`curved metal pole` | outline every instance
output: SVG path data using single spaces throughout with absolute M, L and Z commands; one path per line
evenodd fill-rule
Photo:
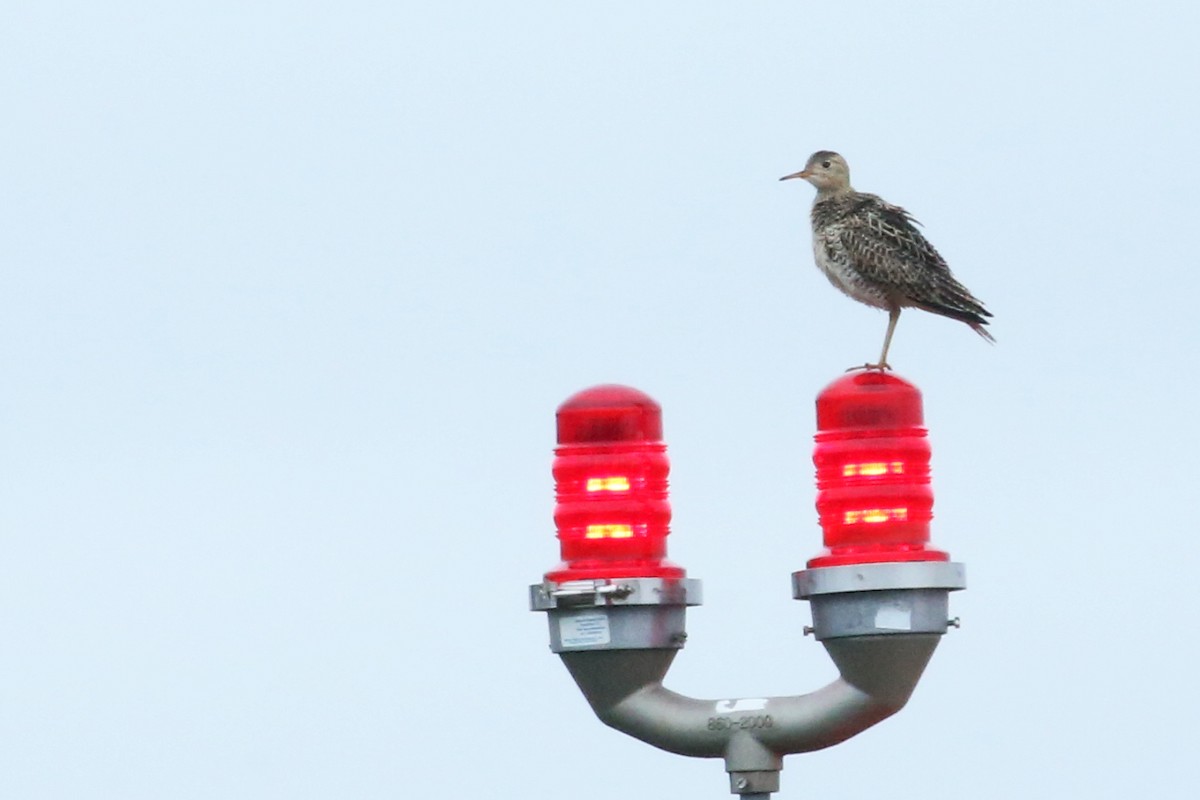
M 793 575 L 794 596 L 811 602 L 815 637 L 822 642 L 840 673 L 839 678 L 815 692 L 793 696 L 707 700 L 688 697 L 667 689 L 662 681 L 685 639 L 685 607 L 700 603 L 699 581 L 632 578 L 586 581 L 564 586 L 544 583 L 530 587 L 531 608 L 548 613 L 552 651 L 558 653 L 598 717 L 607 725 L 664 750 L 682 755 L 724 759 L 732 792 L 747 797 L 765 797 L 778 789 L 784 755 L 819 750 L 842 742 L 894 714 L 906 704 L 949 622 L 948 593 L 966 586 L 962 565 L 948 562 L 889 562 L 819 568 Z
M 819 750 L 843 741 L 899 711 L 910 696 L 940 638 L 937 634 L 892 635 L 825 641 L 842 676 L 816 692 L 797 696 L 711 700 L 691 698 L 667 689 L 661 684 L 677 650 L 664 649 L 563 652 L 561 657 L 598 717 L 607 725 L 664 750 L 688 756 L 726 758 L 728 771 L 779 770 L 783 755 Z

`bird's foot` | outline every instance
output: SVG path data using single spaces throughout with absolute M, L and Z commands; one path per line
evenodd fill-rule
M 844 372 L 850 372 L 862 370 L 868 371 L 871 370 L 876 370 L 881 372 L 893 370 L 892 369 L 891 365 L 885 362 L 876 364 L 867 363 L 862 365 L 849 367 Z

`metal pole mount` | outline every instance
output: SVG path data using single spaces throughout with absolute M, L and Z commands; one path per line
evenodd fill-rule
M 547 612 L 552 652 L 558 653 L 598 717 L 609 726 L 665 750 L 687 756 L 724 759 L 731 792 L 747 800 L 764 800 L 778 790 L 784 755 L 817 750 L 837 744 L 899 711 L 906 703 L 942 635 L 954 622 L 948 619 L 948 592 L 966 587 L 963 565 L 944 562 L 896 562 L 810 569 L 793 574 L 793 596 L 811 602 L 814 632 L 838 667 L 840 678 L 815 692 L 796 696 L 705 700 L 686 697 L 665 688 L 662 683 L 675 656 L 686 640 L 685 609 L 701 602 L 701 583 L 696 579 L 618 578 L 531 585 L 531 610 Z

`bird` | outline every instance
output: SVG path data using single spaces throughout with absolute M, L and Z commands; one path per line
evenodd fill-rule
M 784 176 L 779 180 L 804 179 L 817 189 L 811 212 L 814 257 L 817 265 L 834 286 L 853 299 L 888 312 L 889 320 L 879 361 L 850 369 L 891 370 L 886 358 L 902 308 L 917 308 L 965 323 L 988 342 L 996 341 L 985 327 L 992 314 L 955 278 L 946 262 L 918 229 L 919 222 L 903 208 L 884 201 L 880 196 L 855 191 L 851 186 L 849 165 L 837 152 L 822 150 L 814 153 L 801 171 Z

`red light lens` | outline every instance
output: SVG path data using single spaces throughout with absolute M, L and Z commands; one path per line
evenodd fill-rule
M 922 397 L 915 386 L 892 374 L 871 370 L 850 374 L 832 383 L 817 398 L 818 429 L 813 457 L 817 473 L 817 508 L 827 551 L 807 563 L 810 568 L 850 564 L 899 561 L 946 561 L 949 554 L 928 547 L 933 498 L 930 483 L 930 449 L 923 421 Z
M 668 498 L 669 464 L 662 436 L 661 408 L 652 398 L 630 387 L 610 385 L 594 387 L 576 394 L 561 405 L 557 414 L 558 445 L 553 469 L 557 500 L 555 518 L 563 563 L 544 576 L 557 584 L 574 580 L 623 577 L 683 577 L 686 571 L 666 560 L 666 542 L 671 514 Z

